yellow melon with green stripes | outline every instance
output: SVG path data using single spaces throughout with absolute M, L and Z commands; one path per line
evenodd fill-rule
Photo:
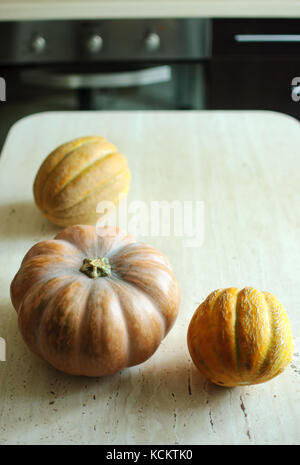
M 291 328 L 288 316 L 282 304 L 270 292 L 261 292 L 249 286 L 241 290 L 234 288 L 220 289 L 211 293 L 195 312 L 190 322 L 187 337 L 188 346 L 192 359 L 199 371 L 215 384 L 222 386 L 232 386 L 257 384 L 265 382 L 279 375 L 291 361 L 293 349 L 293 341 Z
M 115 146 L 104 138 L 97 136 L 89 136 L 76 139 L 61 145 L 48 155 L 39 169 L 35 179 L 33 188 L 35 201 L 42 213 L 53 223 L 62 226 L 78 224 L 96 224 L 100 215 L 97 211 L 97 206 L 101 201 L 112 202 L 112 205 L 117 205 L 120 199 L 129 192 L 131 176 L 125 156 L 119 152 Z

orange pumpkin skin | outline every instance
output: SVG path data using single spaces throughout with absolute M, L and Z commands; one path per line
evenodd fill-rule
M 241 290 L 234 288 L 222 289 L 212 292 L 197 309 L 192 318 L 188 329 L 187 340 L 188 346 L 192 359 L 199 371 L 215 384 L 222 386 L 232 386 L 256 384 L 265 382 L 280 374 L 290 362 L 293 350 L 293 342 L 290 324 L 287 314 L 282 305 L 273 295 L 267 292 L 261 292 L 249 286 Z
M 180 300 L 180 292 L 168 259 L 156 249 L 146 244 L 138 243 L 129 235 L 125 236 L 113 228 L 96 229 L 92 226 L 77 225 L 66 228 L 57 235 L 54 240 L 42 241 L 33 246 L 26 255 L 11 285 L 11 300 L 17 312 L 20 331 L 29 348 L 56 368 L 66 373 L 75 375 L 96 376 L 110 375 L 126 367 L 142 363 L 153 354 L 174 323 L 178 312 Z M 87 260 L 92 257 L 104 257 L 110 263 L 102 268 Z M 95 275 L 104 272 L 109 274 L 101 276 Z
M 99 201 L 111 201 L 114 205 L 118 204 L 119 200 L 126 195 L 129 190 L 131 177 L 125 156 L 121 154 L 113 144 L 101 137 L 95 136 L 89 136 L 76 139 L 60 146 L 48 155 L 37 172 L 33 188 L 35 202 L 42 213 L 53 223 L 60 226 L 65 226 L 79 224 L 95 224 L 100 216 L 96 211 Z

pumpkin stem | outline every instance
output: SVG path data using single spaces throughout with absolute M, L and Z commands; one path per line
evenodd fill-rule
M 111 268 L 108 257 L 104 257 L 102 258 L 87 258 L 83 260 L 83 264 L 80 270 L 82 272 L 92 279 L 96 279 L 100 277 L 110 276 L 111 274 Z

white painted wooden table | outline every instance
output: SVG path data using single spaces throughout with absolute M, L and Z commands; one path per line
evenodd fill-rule
M 198 304 L 214 289 L 231 286 L 242 287 L 249 285 L 274 293 L 287 308 L 295 339 L 300 337 L 300 156 L 300 124 L 289 117 L 269 112 L 207 112 L 124 112 L 42 113 L 21 120 L 11 129 L 4 147 L 0 163 L 0 336 L 6 340 L 7 362 L 0 362 L 0 444 L 7 444 L 264 444 L 300 444 L 300 362 L 296 352 L 291 364 L 282 375 L 265 384 L 231 389 L 218 387 L 209 383 L 192 366 L 186 343 L 186 332 L 189 321 Z M 9 285 L 26 251 L 37 241 L 51 237 L 59 230 L 43 218 L 33 203 L 32 185 L 35 174 L 43 158 L 60 143 L 86 134 L 97 134 L 108 138 L 127 156 L 133 176 L 129 200 L 202 200 L 205 204 L 205 239 L 201 248 L 193 249 L 184 247 L 184 237 L 151 237 L 141 238 L 166 252 L 172 263 L 182 291 L 182 305 L 176 324 L 153 357 L 144 364 L 103 379 L 76 378 L 62 374 L 29 352 L 19 335 L 16 315 L 10 302 Z

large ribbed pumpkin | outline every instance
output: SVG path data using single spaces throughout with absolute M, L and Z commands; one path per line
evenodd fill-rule
M 291 360 L 293 348 L 292 335 L 288 316 L 281 303 L 269 292 L 262 292 L 250 287 L 240 290 L 236 288 L 221 289 L 213 292 L 207 298 L 196 310 L 189 325 L 187 338 L 189 350 L 193 361 L 198 369 L 210 380 L 214 383 L 223 386 L 251 385 L 265 382 L 273 378 L 282 372 Z
M 76 139 L 60 146 L 48 155 L 39 169 L 34 182 L 34 196 L 36 204 L 44 215 L 52 222 L 58 225 L 63 226 L 78 224 L 96 224 L 99 216 L 96 211 L 99 201 L 109 201 L 116 205 L 120 199 L 129 191 L 130 183 L 130 174 L 125 156 L 121 154 L 113 144 L 101 137 L 95 136 L 89 136 Z
M 68 227 L 59 233 L 54 239 L 40 242 L 33 246 L 26 255 L 11 285 L 11 297 L 13 305 L 17 312 L 20 331 L 25 341 L 31 350 L 61 371 L 76 375 L 99 376 L 112 374 L 126 367 L 142 363 L 154 353 L 176 319 L 180 300 L 180 292 L 168 259 L 156 249 L 143 243 L 137 243 L 130 235 L 123 235 L 113 228 L 96 229 L 92 226 L 77 226 Z

